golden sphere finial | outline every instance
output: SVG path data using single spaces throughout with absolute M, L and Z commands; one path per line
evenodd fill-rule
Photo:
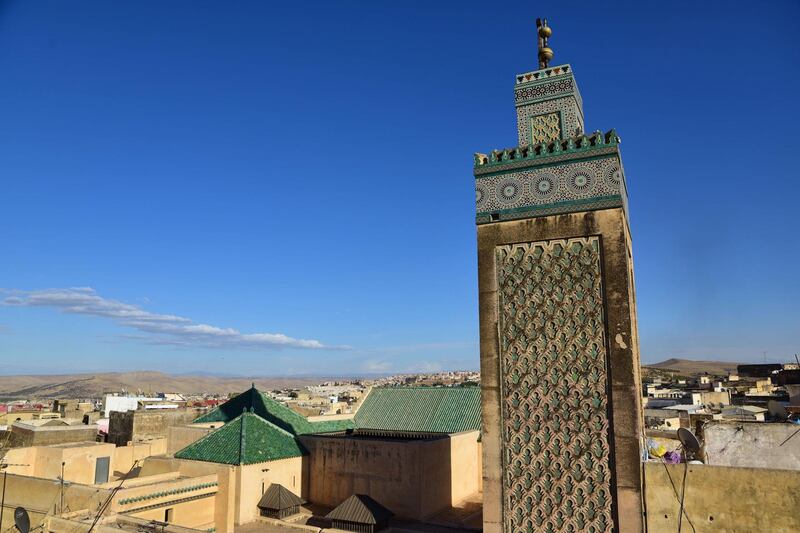
M 552 35 L 552 29 L 547 24 L 547 20 L 542 18 L 537 18 L 536 20 L 538 39 L 538 51 L 539 67 L 540 69 L 547 68 L 554 56 L 554 52 L 548 45 L 548 40 Z

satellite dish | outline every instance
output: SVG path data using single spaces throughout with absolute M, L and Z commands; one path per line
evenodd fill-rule
M 677 435 L 684 449 L 688 452 L 693 456 L 700 452 L 700 444 L 698 440 L 694 434 L 688 429 L 683 428 L 678 428 Z
M 22 507 L 17 507 L 14 512 L 14 519 L 16 527 L 20 533 L 29 533 L 30 529 L 30 519 L 28 514 L 26 510 Z

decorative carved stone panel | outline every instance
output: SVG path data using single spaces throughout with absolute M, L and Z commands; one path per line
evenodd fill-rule
M 506 245 L 495 247 L 499 302 L 499 323 L 503 457 L 503 511 L 505 531 L 509 533 L 563 531 L 596 532 L 612 531 L 611 472 L 606 351 L 601 264 L 600 237 L 587 237 Z
M 558 112 L 534 116 L 531 119 L 531 144 L 537 144 L 552 141 L 561 138 L 560 119 Z

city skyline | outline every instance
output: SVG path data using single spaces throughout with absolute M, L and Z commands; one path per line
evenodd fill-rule
M 514 146 L 512 75 L 536 69 L 534 16 L 476 17 L 471 9 L 451 10 L 444 6 L 318 6 L 299 18 L 287 7 L 244 4 L 217 11 L 211 4 L 156 6 L 65 5 L 5 3 L 0 34 L 0 68 L 13 82 L 0 87 L 6 125 L 0 132 L 0 164 L 4 169 L 6 197 L 0 221 L 5 259 L 0 266 L 0 374 L 134 370 L 225 372 L 256 367 L 259 375 L 329 373 L 339 368 L 368 374 L 477 368 L 479 364 L 472 152 Z M 642 6 L 586 6 L 580 18 L 555 5 L 549 8 L 555 64 L 571 63 L 586 101 L 586 131 L 615 129 L 621 137 L 630 196 L 639 325 L 643 363 L 675 357 L 751 362 L 792 360 L 798 345 L 796 303 L 800 290 L 791 267 L 800 257 L 793 243 L 792 198 L 800 191 L 790 157 L 800 84 L 798 48 L 787 47 L 800 7 L 788 3 L 719 12 L 712 6 L 692 6 L 691 14 Z M 754 48 L 741 29 L 756 18 L 770 29 Z

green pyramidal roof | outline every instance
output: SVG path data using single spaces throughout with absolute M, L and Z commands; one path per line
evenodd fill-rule
M 309 422 L 306 418 L 253 387 L 231 399 L 195 420 L 195 423 L 220 422 L 226 423 L 237 417 L 243 410 L 251 411 L 264 419 L 294 435 L 298 435 L 338 431 L 354 427 L 351 420 L 347 420 L 316 422 Z
M 363 429 L 441 433 L 453 433 L 481 429 L 481 412 L 480 391 L 479 387 L 451 388 L 417 387 L 390 387 L 372 389 L 355 415 L 354 420 L 356 428 Z
M 195 442 L 175 453 L 175 458 L 196 460 L 235 465 L 258 463 L 300 456 L 305 453 L 293 435 L 252 412 L 246 412 Z

